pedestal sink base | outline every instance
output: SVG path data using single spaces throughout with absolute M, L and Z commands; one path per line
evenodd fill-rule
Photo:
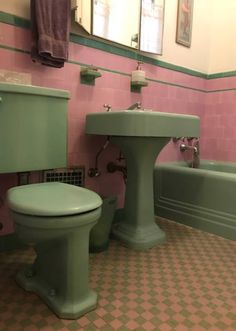
M 121 222 L 122 223 L 115 224 L 112 231 L 114 237 L 123 242 L 125 246 L 129 247 L 136 250 L 145 250 L 153 247 L 164 242 L 166 238 L 165 234 L 154 222 L 153 224 L 143 228 L 137 228 Z
M 123 153 L 126 159 L 127 173 L 127 180 L 123 216 L 120 221 L 113 230 L 115 237 L 131 248 L 139 250 L 145 250 L 165 241 L 165 234 L 158 226 L 155 222 L 154 207 L 153 184 L 153 176 L 155 160 L 161 149 L 166 145 L 170 138 L 166 137 L 160 137 L 157 139 L 154 137 L 112 137 L 111 141 L 119 147 Z

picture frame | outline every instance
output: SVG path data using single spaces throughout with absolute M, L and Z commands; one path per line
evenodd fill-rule
M 191 44 L 192 30 L 193 12 L 194 0 L 178 0 L 177 20 L 176 37 L 176 43 L 177 43 L 190 48 Z

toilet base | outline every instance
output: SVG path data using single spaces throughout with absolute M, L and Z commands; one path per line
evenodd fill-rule
M 57 218 L 52 217 L 39 219 L 35 216 L 17 214 L 13 214 L 18 235 L 26 243 L 32 243 L 36 254 L 35 261 L 18 272 L 16 279 L 17 283 L 27 291 L 31 291 L 39 295 L 42 299 L 52 310 L 59 318 L 72 319 L 76 319 L 88 312 L 96 307 L 97 300 L 97 296 L 89 286 L 89 234 L 91 229 L 95 224 L 101 213 L 101 209 L 99 208 L 88 213 L 84 213 L 80 215 L 68 216 Z M 62 229 L 53 227 L 49 229 L 27 227 L 22 222 L 35 225 L 43 223 L 56 222 L 62 226 L 66 224 L 68 228 Z M 77 225 L 73 227 L 68 227 L 68 223 Z
M 28 265 L 22 270 L 17 273 L 16 277 L 16 281 L 25 291 L 33 292 L 39 296 L 59 318 L 70 319 L 76 319 L 80 317 L 86 313 L 96 308 L 97 304 L 97 295 L 93 290 L 89 290 L 84 297 L 77 298 L 77 301 L 72 302 L 71 301 L 64 301 L 63 298 L 58 297 L 56 291 L 48 286 L 38 277 L 33 275 L 32 272 L 33 265 Z

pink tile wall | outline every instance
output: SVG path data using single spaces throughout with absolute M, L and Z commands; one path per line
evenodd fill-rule
M 233 110 L 233 97 L 230 92 L 217 94 L 217 108 L 213 107 L 215 102 L 213 95 L 193 90 L 188 88 L 206 89 L 206 80 L 148 64 L 142 65 L 148 78 L 160 80 L 168 83 L 184 85 L 186 88 L 153 82 L 149 82 L 148 87 L 142 89 L 142 94 L 130 93 L 130 77 L 118 73 L 114 73 L 101 70 L 102 77 L 96 80 L 96 86 L 80 85 L 80 65 L 66 63 L 64 69 L 54 69 L 31 63 L 30 55 L 0 48 L 0 68 L 3 69 L 28 73 L 32 74 L 32 84 L 41 86 L 65 89 L 70 91 L 71 95 L 68 113 L 68 165 L 86 165 L 86 170 L 94 164 L 95 154 L 104 142 L 104 137 L 94 137 L 85 135 L 84 128 L 86 114 L 98 111 L 103 111 L 103 103 L 110 103 L 115 110 L 125 108 L 135 102 L 140 101 L 144 107 L 160 111 L 199 115 L 203 119 L 202 132 L 204 145 L 202 149 L 205 157 L 210 155 L 211 149 L 208 145 L 210 138 L 216 154 L 220 152 L 216 142 L 219 133 L 227 142 L 228 138 L 222 124 L 225 97 L 227 93 L 226 109 Z M 116 70 L 128 74 L 136 68 L 136 61 L 77 44 L 70 43 L 70 59 L 87 65 L 91 64 L 111 70 Z M 112 145 L 102 154 L 100 166 L 102 174 L 99 178 L 90 178 L 86 175 L 86 187 L 90 188 L 103 195 L 117 195 L 119 202 L 119 206 L 123 206 L 124 186 L 121 174 L 106 174 L 106 163 L 115 160 L 118 156 L 119 151 Z M 0 44 L 25 50 L 30 50 L 30 34 L 27 30 L 0 23 Z M 13 231 L 12 224 L 7 214 L 5 195 L 6 190 L 17 183 L 15 174 L 0 175 L 1 188 L 0 195 L 4 201 L 0 203 L 5 205 L 0 208 L 0 222 L 4 223 L 4 227 L 0 234 L 5 234 Z M 158 161 L 166 161 L 180 159 L 181 155 L 175 145 L 170 143 L 159 156 Z M 215 130 L 211 126 L 211 135 L 207 129 L 213 117 L 216 120 Z M 233 130 L 230 119 L 228 125 Z M 205 106 L 208 111 L 205 113 Z M 228 146 L 230 152 L 230 142 Z
M 205 111 L 202 120 L 201 145 L 201 158 L 223 161 L 236 161 L 236 129 L 235 131 L 236 123 L 236 77 L 226 77 L 228 78 L 214 79 L 207 81 L 207 91 L 215 91 L 206 94 Z

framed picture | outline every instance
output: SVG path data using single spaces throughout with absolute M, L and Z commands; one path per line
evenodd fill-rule
M 191 45 L 192 26 L 193 10 L 194 0 L 178 0 L 178 6 L 177 21 L 176 38 L 176 42 L 187 47 L 190 47 Z

